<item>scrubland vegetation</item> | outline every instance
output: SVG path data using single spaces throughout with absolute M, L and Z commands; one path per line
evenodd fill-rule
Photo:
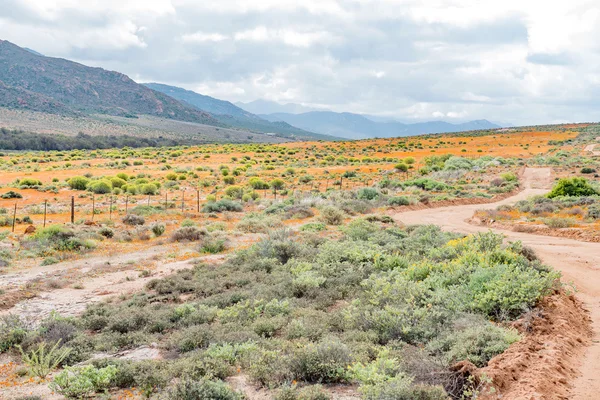
M 521 213 L 545 219 L 566 215 L 588 225 L 597 221 L 597 177 L 583 168 L 596 169 L 597 163 L 580 154 L 579 141 L 595 134 L 591 127 L 562 130 L 437 136 L 338 143 L 223 145 L 7 153 L 0 156 L 0 271 L 14 273 L 32 268 L 53 268 L 60 263 L 111 253 L 130 253 L 160 248 L 156 263 L 185 258 L 193 263 L 160 276 L 134 259 L 123 266 L 105 265 L 97 274 L 133 269 L 142 284 L 119 295 L 105 297 L 70 315 L 51 313 L 30 321 L 26 316 L 4 315 L 0 322 L 0 352 L 20 362 L 19 374 L 46 378 L 52 391 L 68 398 L 102 397 L 106 394 L 162 399 L 244 399 L 231 380 L 239 378 L 276 399 L 330 399 L 341 388 L 348 388 L 357 399 L 420 399 L 473 398 L 478 387 L 450 367 L 465 359 L 481 368 L 523 336 L 512 323 L 533 311 L 541 299 L 559 288 L 558 274 L 540 262 L 531 249 L 492 233 L 468 236 L 444 232 L 435 226 L 402 226 L 389 215 L 406 207 L 431 207 L 442 201 L 479 202 L 519 190 L 519 171 L 526 165 L 556 165 L 558 182 L 551 193 L 493 213 Z M 57 278 L 0 287 L 0 304 L 4 310 L 37 294 L 69 287 L 81 291 L 93 276 L 66 272 Z M 123 357 L 140 349 L 157 349 L 153 357 Z M 75 204 L 74 223 L 70 223 L 72 200 Z

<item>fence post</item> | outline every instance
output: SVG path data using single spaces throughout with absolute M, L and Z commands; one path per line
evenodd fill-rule
M 44 203 L 44 215 L 43 226 L 45 229 L 46 225 L 47 209 L 47 200 L 45 200 Z
M 92 215 L 91 219 L 92 223 L 94 221 L 95 211 L 95 194 L 92 194 Z
M 182 198 L 181 209 L 182 213 L 184 212 L 184 208 L 185 190 L 182 190 Z
M 167 211 L 168 207 L 168 193 L 165 189 L 165 211 Z
M 112 207 L 113 201 L 112 194 L 109 199 L 109 220 L 112 220 Z
M 74 196 L 72 196 L 71 199 L 71 221 L 72 225 L 74 222 L 74 218 L 75 214 L 74 209 L 75 203 Z
M 12 231 L 14 234 L 15 228 L 16 218 L 17 202 L 15 202 L 13 216 L 12 227 Z
M 126 195 L 126 202 L 125 207 L 126 215 L 128 215 L 128 203 L 129 195 Z
M 197 211 L 199 214 L 200 210 L 200 200 L 199 196 L 200 192 L 197 188 Z

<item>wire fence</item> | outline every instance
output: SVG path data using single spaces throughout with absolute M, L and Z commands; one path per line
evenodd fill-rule
M 16 199 L 10 208 L 11 215 L 4 217 L 1 226 L 10 226 L 13 233 L 17 224 L 40 225 L 45 228 L 51 222 L 74 223 L 81 220 L 94 222 L 98 218 L 113 220 L 130 213 L 138 206 L 154 207 L 158 210 L 178 212 L 182 214 L 201 214 L 203 206 L 207 203 L 207 197 L 212 195 L 214 200 L 224 199 L 227 187 L 205 191 L 188 187 L 177 191 L 165 190 L 160 194 L 155 195 L 113 194 L 97 194 L 86 192 L 76 195 L 57 197 L 52 200 L 45 199 L 41 202 L 32 202 L 26 199 Z M 319 194 L 332 189 L 347 191 L 376 184 L 375 179 L 359 180 L 339 178 L 326 180 L 322 182 L 311 182 L 304 184 L 288 184 L 285 189 L 275 190 L 271 188 L 254 190 L 264 199 L 276 200 L 291 197 L 302 197 Z M 31 215 L 39 215 L 40 219 L 32 220 Z

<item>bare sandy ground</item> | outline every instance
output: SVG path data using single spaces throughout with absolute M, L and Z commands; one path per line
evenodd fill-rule
M 553 267 L 562 273 L 564 283 L 574 285 L 578 291 L 577 296 L 589 311 L 593 322 L 594 337 L 592 343 L 587 349 L 579 367 L 580 377 L 573 382 L 568 383 L 572 386 L 569 398 L 577 400 L 590 400 L 600 398 L 600 244 L 596 243 L 582 242 L 565 238 L 542 236 L 506 230 L 491 229 L 503 234 L 511 241 L 520 241 L 525 245 L 532 247 L 543 262 Z M 483 207 L 482 205 L 463 205 L 398 213 L 393 217 L 406 224 L 436 224 L 448 231 L 467 233 L 487 232 L 490 228 L 472 225 L 467 222 L 475 211 Z M 546 193 L 552 183 L 551 168 L 526 168 L 521 179 L 525 189 L 514 196 L 485 206 L 485 208 L 494 208 L 503 204 L 511 204 L 534 195 Z M 547 398 L 532 393 L 531 399 Z
M 83 312 L 88 304 L 104 300 L 111 296 L 136 292 L 142 289 L 151 279 L 160 278 L 182 269 L 192 268 L 195 263 L 202 261 L 217 263 L 225 259 L 225 255 L 210 255 L 180 260 L 169 261 L 161 256 L 166 250 L 163 245 L 137 252 L 115 255 L 111 257 L 96 257 L 58 264 L 50 267 L 37 267 L 18 273 L 7 275 L 2 277 L 7 287 L 17 284 L 23 284 L 34 279 L 50 279 L 54 276 L 61 278 L 61 272 L 68 268 L 70 274 L 78 273 L 84 276 L 79 286 L 70 285 L 66 287 L 39 293 L 36 297 L 20 302 L 10 309 L 0 311 L 0 315 L 11 313 L 19 315 L 33 322 L 39 321 L 47 317 L 52 312 L 57 312 L 62 316 L 74 316 Z M 111 266 L 121 269 L 114 272 L 94 273 L 107 266 Z M 144 269 L 136 268 L 143 263 L 148 269 L 149 275 L 139 275 Z M 185 255 L 186 248 L 179 250 Z
M 596 150 L 597 144 L 590 144 L 585 147 L 584 151 L 592 153 L 593 156 L 600 156 L 600 151 Z

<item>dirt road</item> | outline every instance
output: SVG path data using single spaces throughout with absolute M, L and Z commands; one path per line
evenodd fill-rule
M 562 272 L 564 283 L 573 284 L 578 290 L 577 296 L 583 301 L 593 321 L 594 336 L 592 345 L 588 347 L 580 366 L 580 377 L 572 385 L 570 399 L 579 400 L 591 400 L 600 398 L 600 244 L 596 243 L 582 242 L 570 239 L 544 236 L 495 229 L 493 230 L 504 234 L 510 242 L 518 240 L 534 249 L 543 262 Z M 433 224 L 441 226 L 443 230 L 467 233 L 487 232 L 490 228 L 468 224 L 467 220 L 479 209 L 491 209 L 503 204 L 510 204 L 537 194 L 546 193 L 552 182 L 551 168 L 526 168 L 521 182 L 525 189 L 514 196 L 492 204 L 455 206 L 398 213 L 393 218 L 407 224 Z
M 586 152 L 592 153 L 593 156 L 600 156 L 600 151 L 596 150 L 597 144 L 591 144 L 587 146 L 586 146 L 584 150 Z

